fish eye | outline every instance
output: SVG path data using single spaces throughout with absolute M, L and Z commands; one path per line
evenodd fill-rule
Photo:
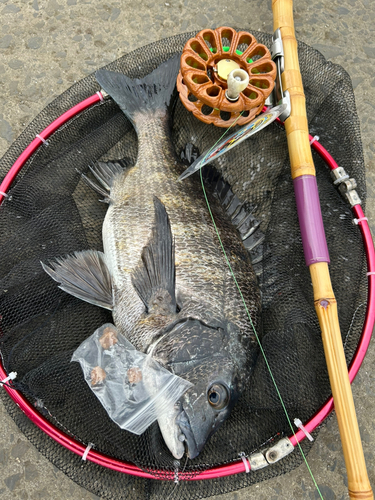
M 207 395 L 209 404 L 216 410 L 220 410 L 224 408 L 228 405 L 230 397 L 229 394 L 229 390 L 223 385 L 218 383 L 214 383 L 209 389 Z

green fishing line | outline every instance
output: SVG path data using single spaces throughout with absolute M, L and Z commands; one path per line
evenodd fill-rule
M 216 146 L 224 137 L 229 131 L 236 123 L 242 115 L 244 111 L 241 111 L 240 113 L 234 121 L 224 132 L 210 149 L 209 149 L 204 158 L 203 161 L 205 161 L 210 154 L 214 149 Z M 202 166 L 200 169 L 201 170 Z
M 200 173 L 201 185 L 210 216 L 212 221 L 221 247 L 226 261 L 239 293 L 247 314 L 265 362 L 278 396 L 287 419 L 289 425 L 294 436 L 296 435 L 285 405 L 272 372 L 261 343 L 258 336 L 251 318 L 247 305 L 228 258 L 213 216 L 207 196 L 203 181 L 202 170 L 201 168 Z M 321 499 L 324 500 L 314 476 L 299 442 L 297 441 L 298 447 L 315 486 Z M 228 129 L 219 140 L 228 132 Z M 216 146 L 216 142 L 212 149 Z

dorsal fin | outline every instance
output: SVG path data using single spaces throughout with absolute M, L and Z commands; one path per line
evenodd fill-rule
M 265 236 L 259 227 L 260 223 L 254 216 L 252 212 L 254 208 L 249 203 L 241 201 L 231 188 L 229 184 L 224 180 L 213 166 L 209 165 L 202 168 L 202 173 L 205 184 L 210 190 L 213 195 L 219 200 L 229 218 L 238 231 L 245 247 L 248 250 L 252 264 L 257 275 L 261 274 L 261 266 L 258 264 L 261 262 L 263 253 L 263 244 Z
M 169 219 L 164 204 L 156 197 L 154 197 L 155 220 L 150 239 L 147 245 L 143 248 L 140 265 L 134 271 L 132 277 L 132 282 L 134 287 L 145 306 L 147 313 L 172 314 L 176 312 L 175 281 L 175 249 Z

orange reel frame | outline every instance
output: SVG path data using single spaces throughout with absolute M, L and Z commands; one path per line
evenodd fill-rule
M 237 125 L 243 125 L 253 119 L 262 109 L 267 98 L 273 90 L 276 73 L 276 66 L 267 47 L 258 43 L 254 36 L 247 32 L 242 31 L 238 33 L 230 27 L 222 27 L 215 30 L 207 29 L 201 31 L 186 43 L 181 58 L 181 67 L 177 80 L 177 87 L 182 103 L 190 111 L 201 121 L 221 127 L 229 127 L 235 120 Z M 240 68 L 246 71 L 250 78 L 248 86 L 240 93 L 239 98 L 236 102 L 229 101 L 225 96 L 225 92 L 228 87 L 226 80 L 219 76 L 217 70 L 217 63 L 223 59 L 229 59 L 236 62 Z M 242 116 L 238 118 L 242 111 Z

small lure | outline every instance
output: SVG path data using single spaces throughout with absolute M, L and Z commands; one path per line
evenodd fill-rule
M 258 116 L 252 121 L 242 127 L 227 138 L 225 138 L 211 148 L 194 161 L 192 165 L 185 170 L 178 180 L 183 180 L 199 170 L 204 166 L 217 158 L 239 144 L 246 139 L 269 125 L 285 111 L 287 106 L 286 104 L 282 104 L 268 110 Z

